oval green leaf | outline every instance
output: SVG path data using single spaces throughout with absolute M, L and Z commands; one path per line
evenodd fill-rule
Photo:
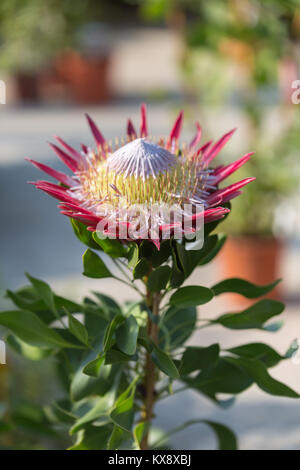
M 153 345 L 153 348 L 151 356 L 153 361 L 159 369 L 167 375 L 174 379 L 178 379 L 179 378 L 179 374 L 178 370 L 170 356 L 163 351 L 155 345 Z
M 214 297 L 213 291 L 205 287 L 199 286 L 187 286 L 178 289 L 170 298 L 170 304 L 178 307 L 183 308 L 200 305 L 204 304 L 208 302 Z
M 84 270 L 83 274 L 88 277 L 93 278 L 101 278 L 112 277 L 112 275 L 101 258 L 95 253 L 89 249 L 87 249 L 83 256 L 83 262 Z
M 158 292 L 166 288 L 166 287 L 171 275 L 171 268 L 168 266 L 160 266 L 160 267 L 154 270 L 150 275 L 148 279 L 147 286 L 150 291 L 154 292 Z
M 265 299 L 258 302 L 242 312 L 232 313 L 225 314 L 213 321 L 213 323 L 217 323 L 227 328 L 232 329 L 254 329 L 252 328 L 263 329 L 264 327 L 264 323 L 274 316 L 281 314 L 284 309 L 284 304 L 278 301 Z
M 122 257 L 126 257 L 127 255 L 127 250 L 124 246 L 119 240 L 115 239 L 105 238 L 103 239 L 98 236 L 97 232 L 93 232 L 93 239 L 97 245 L 99 245 L 106 254 L 114 258 Z
M 34 346 L 43 347 L 70 348 L 78 347 L 64 340 L 58 333 L 50 328 L 40 320 L 35 313 L 24 310 L 20 310 L 18 311 L 10 311 L 0 312 L 0 324 L 10 330 L 24 342 Z
M 269 284 L 260 286 L 261 285 L 256 285 L 248 281 L 242 279 L 236 278 L 231 278 L 223 281 L 213 286 L 212 289 L 216 296 L 225 293 L 236 293 L 250 299 L 259 297 L 265 295 L 271 291 L 281 280 L 277 280 Z
M 138 324 L 134 316 L 130 315 L 116 330 L 116 338 L 117 344 L 120 350 L 129 356 L 134 354 L 136 352 L 137 340 L 139 329 Z

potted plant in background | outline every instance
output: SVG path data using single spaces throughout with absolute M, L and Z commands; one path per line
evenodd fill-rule
M 270 140 L 266 136 L 263 126 L 257 128 L 256 133 L 261 132 L 261 135 L 256 137 L 252 144 L 256 146 L 257 151 L 249 163 L 250 171 L 257 176 L 259 181 L 255 189 L 249 187 L 248 197 L 242 203 L 238 199 L 233 202 L 235 214 L 225 226 L 230 235 L 224 247 L 221 257 L 223 275 L 231 277 L 241 276 L 251 281 L 255 278 L 258 284 L 263 284 L 280 277 L 280 267 L 281 255 L 284 248 L 284 237 L 278 231 L 274 232 L 274 221 L 277 208 L 283 199 L 292 195 L 299 180 L 299 166 L 297 169 L 297 143 L 299 146 L 299 139 L 297 135 L 298 123 L 294 123 L 287 129 L 277 133 Z M 282 291 L 278 285 L 270 295 L 274 298 L 280 298 Z M 284 227 L 285 214 L 282 214 L 281 222 Z M 244 171 L 242 167 L 240 171 L 242 177 Z M 241 298 L 233 297 L 240 302 Z
M 272 279 L 280 277 L 280 257 L 284 242 L 278 234 L 274 235 L 274 221 L 276 209 L 281 201 L 295 192 L 298 184 L 299 167 L 297 156 L 299 149 L 299 123 L 297 107 L 293 105 L 291 98 L 293 81 L 297 79 L 297 60 L 296 47 L 299 41 L 300 30 L 296 23 L 300 11 L 296 9 L 297 1 L 271 8 L 265 7 L 262 2 L 252 3 L 235 1 L 230 3 L 230 16 L 224 24 L 215 54 L 225 56 L 238 78 L 232 81 L 233 86 L 228 93 L 235 94 L 236 106 L 243 115 L 246 126 L 247 144 L 256 149 L 256 155 L 251 159 L 250 166 L 260 181 L 254 190 L 250 187 L 248 198 L 240 203 L 237 199 L 234 216 L 227 227 L 230 236 L 222 252 L 223 270 L 226 276 L 235 277 L 239 275 L 251 281 L 255 279 L 259 284 L 270 283 Z M 270 295 L 276 298 L 280 296 L 279 285 Z M 240 298 L 234 297 L 240 302 Z
M 87 23 L 80 28 L 76 35 L 76 50 L 68 51 L 60 54 L 55 61 L 55 68 L 58 75 L 68 86 L 70 91 L 71 96 L 77 103 L 96 103 L 108 101 L 112 95 L 112 91 L 109 82 L 109 72 L 111 52 L 112 37 L 109 29 L 105 24 L 93 22 L 95 23 Z
M 168 21 L 171 15 L 181 18 L 180 26 L 174 21 L 171 26 L 176 28 L 184 45 L 181 63 L 185 84 L 184 88 L 193 108 L 200 108 L 202 121 L 209 122 L 208 116 L 212 110 L 225 114 L 233 110 L 245 126 L 246 146 L 255 149 L 256 154 L 251 160 L 249 167 L 259 180 L 258 184 L 249 188 L 248 197 L 234 200 L 234 213 L 227 224 L 226 230 L 232 234 L 222 252 L 223 270 L 229 277 L 240 275 L 249 280 L 264 284 L 280 276 L 280 253 L 282 249 L 282 241 L 274 235 L 273 226 L 275 212 L 281 200 L 291 195 L 297 190 L 299 169 L 298 160 L 300 127 L 297 107 L 291 103 L 292 82 L 297 79 L 298 50 L 300 34 L 300 2 L 296 0 L 285 2 L 256 0 L 252 2 L 241 0 L 206 2 L 199 0 L 190 4 L 179 1 L 173 4 L 173 11 L 166 0 L 146 1 L 141 7 L 142 15 L 151 20 L 165 17 Z M 279 287 L 270 294 L 279 296 Z
M 109 3 L 99 4 L 89 0 L 85 2 L 74 2 L 67 0 L 50 0 L 44 3 L 37 0 L 31 0 L 27 2 L 16 0 L 2 0 L 0 7 L 0 42 L 1 50 L 0 67 L 3 74 L 4 70 L 14 78 L 17 98 L 21 101 L 34 101 L 41 99 L 66 98 L 77 101 L 101 102 L 107 100 L 111 95 L 108 70 L 111 51 L 111 40 L 104 25 L 96 22 L 109 17 L 110 13 Z
M 1 72 L 13 75 L 16 89 L 16 97 L 21 101 L 34 101 L 38 99 L 38 72 L 48 61 L 48 53 L 52 48 L 49 42 L 48 33 L 52 23 L 45 24 L 47 6 L 41 4 L 41 2 L 30 2 L 4 1 L 0 4 L 0 27 L 1 57 L 0 62 Z

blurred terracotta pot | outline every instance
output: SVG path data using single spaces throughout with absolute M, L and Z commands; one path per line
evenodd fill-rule
M 275 238 L 266 238 L 251 236 L 242 236 L 238 237 L 229 237 L 220 254 L 220 259 L 222 267 L 222 273 L 224 278 L 231 278 L 235 277 L 242 278 L 258 285 L 264 285 L 272 282 L 280 277 L 279 267 L 282 248 L 282 242 Z M 249 305 L 253 303 L 253 299 L 248 300 L 237 294 L 227 294 L 229 300 L 240 304 Z M 278 300 L 281 300 L 281 290 L 280 286 L 276 286 L 266 297 Z
M 38 84 L 37 75 L 33 73 L 17 72 L 14 77 L 15 83 L 16 95 L 16 99 L 21 102 L 34 102 L 38 100 Z
M 70 52 L 57 59 L 56 62 L 55 67 L 58 74 L 64 82 L 68 84 L 71 97 L 78 103 L 96 103 L 107 102 L 111 97 L 111 92 L 109 80 L 109 56 L 97 57 L 92 57 L 84 56 L 76 52 Z
M 55 68 L 50 65 L 49 66 L 41 70 L 38 75 L 38 88 L 39 96 L 42 101 L 49 102 L 56 102 L 54 101 L 63 102 L 71 100 L 67 92 L 69 91 L 66 83 L 62 79 L 56 72 Z

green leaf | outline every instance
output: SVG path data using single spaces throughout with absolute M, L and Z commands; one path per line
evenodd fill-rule
M 110 417 L 115 424 L 125 430 L 130 432 L 134 421 L 134 413 L 133 408 L 134 400 L 134 396 L 130 395 L 127 399 L 123 401 L 111 412 Z
M 213 292 L 209 289 L 205 287 L 199 286 L 187 286 L 178 289 L 170 298 L 170 304 L 179 307 L 187 307 L 205 304 L 210 301 L 213 297 Z
M 123 429 L 123 430 L 131 432 L 131 429 L 133 425 L 134 419 L 134 408 L 133 410 L 134 403 L 134 399 L 136 387 L 136 383 L 138 379 L 138 375 L 123 393 L 119 397 L 116 402 L 114 407 L 110 414 L 110 417 L 115 424 Z
M 84 316 L 84 323 L 90 339 L 90 344 L 96 344 L 102 345 L 105 332 L 107 327 L 109 323 L 109 319 L 106 318 L 105 314 L 101 315 L 101 309 L 97 308 L 92 310 L 86 309 Z
M 19 430 L 19 432 L 23 432 L 27 436 L 33 436 L 41 438 L 41 436 L 50 437 L 57 437 L 56 432 L 52 429 L 51 424 L 48 419 L 42 407 L 38 405 L 27 402 L 24 402 L 20 404 L 15 404 L 10 414 L 10 421 L 13 427 Z
M 127 318 L 130 314 L 134 316 L 137 321 L 140 328 L 145 328 L 147 327 L 148 315 L 148 308 L 143 301 L 137 301 L 139 302 L 132 303 L 124 314 Z
M 53 349 L 48 348 L 48 349 L 30 345 L 23 341 L 19 338 L 15 336 L 10 334 L 5 339 L 6 343 L 17 353 L 28 359 L 38 361 L 43 359 L 54 353 L 53 352 Z
M 107 443 L 110 437 L 111 433 L 111 425 L 107 425 L 105 426 L 87 426 L 84 430 L 80 431 L 78 437 L 77 441 L 74 445 L 69 448 L 69 450 L 107 450 Z
M 107 447 L 107 450 L 118 450 L 120 445 L 122 442 L 124 434 L 124 429 L 123 429 L 116 425 L 114 425 L 113 430 L 109 439 Z
M 134 242 L 129 245 L 128 256 L 128 266 L 134 268 L 137 263 L 139 259 L 139 250 L 138 245 Z
M 70 429 L 70 436 L 75 434 L 82 429 L 87 427 L 87 425 L 92 423 L 97 420 L 103 419 L 107 419 L 109 412 L 110 408 L 112 405 L 112 397 L 111 399 L 109 393 L 102 397 L 97 400 L 95 405 L 79 418 L 75 423 Z
M 182 357 L 179 370 L 180 375 L 187 375 L 196 370 L 204 369 L 213 366 L 217 362 L 219 355 L 220 349 L 218 344 L 213 344 L 208 347 L 187 347 Z
M 107 319 L 111 319 L 116 315 L 122 314 L 122 312 L 121 308 L 113 298 L 97 292 L 93 292 L 93 293 L 97 298 L 100 302 L 100 305 L 107 315 Z
M 116 407 L 118 406 L 123 402 L 132 394 L 134 395 L 136 387 L 136 384 L 140 378 L 137 374 L 135 377 L 125 390 L 119 396 L 115 404 L 115 408 Z
M 289 387 L 282 383 L 276 380 L 270 376 L 265 365 L 261 361 L 245 358 L 231 358 L 227 357 L 226 360 L 231 363 L 243 368 L 246 372 L 255 382 L 262 390 L 269 394 L 277 396 L 281 396 L 293 398 L 299 398 L 299 394 L 294 391 Z
M 272 290 L 280 281 L 279 279 L 274 282 L 263 286 L 256 285 L 245 280 L 237 278 L 230 278 L 232 279 L 227 279 L 213 286 L 212 289 L 217 296 L 221 294 L 230 292 L 239 294 L 245 297 L 250 299 L 262 296 L 266 294 Z
M 219 237 L 215 246 L 200 260 L 199 265 L 200 266 L 207 264 L 215 258 L 222 248 L 226 241 L 227 237 L 224 235 L 220 237 Z
M 119 240 L 115 239 L 106 238 L 104 239 L 99 238 L 97 232 L 93 232 L 92 236 L 96 244 L 99 245 L 106 254 L 114 258 L 123 257 L 127 257 L 127 250 L 124 246 Z
M 273 367 L 278 364 L 282 360 L 286 358 L 286 357 L 279 354 L 271 347 L 263 343 L 251 343 L 228 349 L 227 351 L 235 355 L 246 358 L 250 359 L 254 359 L 262 361 L 268 368 Z
M 152 256 L 152 266 L 155 268 L 160 266 L 169 259 L 172 254 L 172 249 L 171 245 L 170 240 L 166 240 L 161 243 L 160 250 L 156 248 Z
M 116 338 L 117 344 L 120 350 L 129 356 L 134 354 L 136 352 L 137 340 L 139 329 L 138 324 L 134 316 L 130 315 L 116 330 Z
M 62 423 L 73 424 L 76 420 L 76 415 L 71 412 L 72 405 L 71 401 L 67 400 L 59 400 L 61 401 L 51 403 L 51 405 L 47 405 L 44 409 L 48 419 L 53 423 L 57 425 Z
M 218 450 L 237 450 L 238 446 L 236 437 L 232 430 L 223 424 L 222 424 L 208 420 L 204 420 L 203 422 L 212 428 L 215 433 L 218 440 Z
M 40 300 L 37 294 L 35 289 L 31 286 L 26 286 L 14 292 L 7 290 L 6 294 L 19 309 L 32 311 L 32 312 L 41 314 L 42 311 L 44 321 L 49 322 L 53 320 L 53 314 L 46 305 L 44 301 Z M 43 314 L 45 310 L 45 315 Z
M 159 369 L 172 378 L 175 379 L 179 378 L 179 373 L 173 361 L 169 355 L 163 351 L 157 346 L 153 344 L 153 348 L 151 356 L 153 361 Z
M 217 226 L 218 226 L 222 219 L 218 220 L 213 222 L 207 223 L 204 224 L 204 234 L 205 238 L 209 236 L 208 235 L 214 231 Z
M 106 352 L 105 359 L 105 364 L 113 364 L 123 362 L 135 361 L 139 358 L 138 357 L 137 353 L 133 355 L 130 356 L 115 348 L 111 348 Z
M 150 424 L 144 421 L 139 423 L 134 427 L 133 434 L 136 445 L 139 451 L 140 449 L 141 451 L 141 443 L 144 436 L 148 431 L 149 425 Z
M 77 346 L 64 340 L 58 333 L 51 329 L 38 318 L 35 313 L 24 310 L 17 311 L 10 311 L 0 312 L 0 324 L 10 330 L 24 342 L 34 346 L 41 347 L 72 348 Z
M 185 279 L 185 275 L 183 271 L 183 269 L 179 263 L 178 255 L 177 252 L 175 242 L 174 243 L 174 248 L 172 251 L 172 271 L 170 281 L 170 285 L 172 288 L 176 288 L 180 286 L 184 281 Z
M 70 300 L 60 296 L 54 294 L 54 299 L 57 311 L 62 315 L 66 314 L 64 309 L 66 309 L 71 313 L 79 313 L 83 311 L 83 307 L 80 305 Z
M 218 442 L 218 450 L 237 450 L 237 440 L 232 430 L 231 430 L 226 426 L 222 424 L 213 421 L 200 419 L 194 419 L 188 421 L 177 427 L 171 430 L 165 435 L 160 439 L 154 443 L 153 448 L 156 449 L 162 446 L 169 438 L 171 436 L 185 429 L 190 426 L 197 424 L 205 424 L 212 428 L 217 438 Z
M 103 348 L 104 352 L 108 351 L 111 347 L 113 343 L 113 336 L 117 327 L 118 326 L 123 322 L 125 321 L 125 317 L 122 315 L 116 315 L 113 319 L 112 321 L 107 327 L 104 338 L 103 344 Z
M 72 334 L 81 342 L 85 345 L 89 347 L 89 342 L 88 333 L 84 325 L 66 310 L 68 316 L 69 324 L 69 329 Z
M 95 359 L 86 364 L 86 365 L 83 370 L 83 373 L 89 376 L 96 377 L 98 377 L 101 366 L 105 359 L 105 355 L 98 357 Z
M 29 280 L 32 284 L 39 298 L 44 301 L 47 307 L 57 315 L 57 312 L 54 300 L 54 296 L 50 287 L 47 283 L 41 280 L 35 278 L 26 273 L 26 275 Z
M 245 390 L 253 383 L 253 379 L 251 379 L 244 369 L 235 364 L 227 362 L 227 356 L 225 357 L 219 358 L 216 364 L 210 368 L 204 369 L 194 378 L 186 377 L 182 380 L 191 387 L 215 400 L 215 396 L 217 393 L 238 394 Z
M 87 249 L 83 256 L 83 260 L 84 270 L 83 274 L 88 277 L 93 278 L 101 278 L 112 277 L 111 273 L 107 268 L 103 261 L 99 256 L 89 249 Z
M 168 350 L 172 350 L 181 345 L 190 337 L 194 330 L 197 318 L 197 312 L 195 307 L 184 308 L 170 307 L 166 312 L 162 319 L 160 324 L 159 339 L 159 345 L 164 347 L 162 349 Z
M 177 253 L 178 260 L 185 275 L 185 278 L 189 277 L 196 267 L 201 264 L 208 262 L 208 257 L 210 256 L 209 262 L 212 258 L 212 254 L 214 249 L 218 242 L 218 235 L 205 238 L 203 246 L 200 250 L 193 250 L 188 242 L 185 246 L 177 242 L 175 246 Z
M 9 433 L 13 429 L 12 425 L 1 420 L 0 421 L 0 434 Z M 2 451 L 2 445 L 0 448 Z
M 104 396 L 108 392 L 112 385 L 111 384 L 118 381 L 119 375 L 119 369 L 118 365 L 113 366 L 102 364 L 98 373 L 97 377 L 87 375 L 83 372 L 88 363 L 98 358 L 101 351 L 101 344 L 97 344 L 94 350 L 90 350 L 86 353 L 78 366 L 78 361 L 73 365 L 76 367 L 76 371 L 72 379 L 70 390 L 71 399 L 74 401 L 78 401 L 86 397 L 96 394 L 100 396 Z
M 177 242 L 175 245 L 175 247 L 177 255 L 178 264 L 180 265 L 181 269 L 184 273 L 185 278 L 187 278 L 192 272 L 197 265 L 199 260 L 198 255 L 199 257 L 199 251 L 201 250 L 195 251 L 186 251 L 184 245 L 183 245 Z
M 225 314 L 215 320 L 212 321 L 212 323 L 220 324 L 225 327 L 231 329 L 253 329 L 251 328 L 263 329 L 264 323 L 273 317 L 280 314 L 284 309 L 284 305 L 280 302 L 273 300 L 266 299 L 258 302 L 252 306 L 243 311 L 239 313 L 231 313 Z
M 78 313 L 82 311 L 82 306 L 63 297 L 53 294 L 56 311 L 47 306 L 44 300 L 42 300 L 36 289 L 32 285 L 23 287 L 15 292 L 7 290 L 7 295 L 19 309 L 33 312 L 38 314 L 38 317 L 46 324 L 50 324 L 53 320 L 65 315 L 65 308 L 72 313 Z
M 116 395 L 118 381 L 112 380 L 111 384 L 108 384 L 106 393 L 101 396 L 96 398 L 96 400 L 92 401 L 92 405 L 75 423 L 72 427 L 70 431 L 71 435 L 77 432 L 84 427 L 89 423 L 93 422 L 102 418 L 108 418 L 110 410 L 113 405 Z M 95 392 L 100 393 L 99 388 L 95 388 Z
M 213 235 L 211 236 L 207 236 L 204 240 L 202 248 L 199 250 L 197 250 L 197 254 L 199 255 L 198 262 L 199 262 L 203 259 L 213 250 L 216 245 L 218 241 L 218 235 Z M 189 243 L 185 246 L 187 250 L 192 250 L 193 252 L 196 251 L 190 248 L 190 244 Z
M 135 266 L 133 270 L 133 278 L 136 279 L 141 279 L 148 274 L 148 273 L 150 269 L 150 265 L 146 258 L 141 258 Z
M 156 269 L 152 271 L 148 279 L 147 284 L 148 289 L 153 292 L 158 292 L 166 288 L 166 286 L 170 278 L 171 274 L 171 268 L 168 266 L 161 266 Z
M 152 257 L 156 249 L 155 245 L 150 241 L 148 240 L 142 240 L 142 242 L 139 246 L 139 258 L 145 257 L 146 258 L 150 260 L 152 260 Z
M 92 236 L 92 232 L 88 231 L 86 225 L 82 223 L 75 219 L 70 218 L 73 229 L 75 234 L 79 240 L 90 248 L 95 249 L 100 249 L 99 245 L 94 241 Z

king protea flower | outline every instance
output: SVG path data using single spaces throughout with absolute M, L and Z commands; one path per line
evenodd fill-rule
M 126 236 L 121 228 L 137 225 L 136 221 L 137 215 L 131 209 L 136 206 L 143 206 L 143 222 L 139 224 L 139 239 L 150 238 L 159 249 L 161 239 L 166 237 L 167 232 L 172 237 L 172 230 L 179 229 L 185 235 L 185 228 L 178 217 L 172 220 L 164 215 L 166 210 L 157 211 L 157 207 L 175 207 L 184 214 L 186 204 L 191 205 L 193 210 L 190 216 L 191 226 L 190 230 L 194 231 L 197 218 L 201 216 L 205 223 L 223 218 L 230 210 L 223 205 L 240 194 L 242 188 L 256 178 L 247 178 L 223 188 L 219 187 L 220 183 L 248 161 L 253 153 L 248 153 L 238 160 L 226 166 L 211 167 L 211 163 L 233 134 L 235 129 L 231 130 L 215 143 L 210 141 L 200 146 L 202 131 L 200 125 L 196 122 L 196 134 L 190 144 L 180 147 L 179 142 L 184 112 L 180 112 L 168 137 L 161 137 L 155 143 L 148 133 L 146 107 L 142 104 L 140 130 L 139 135 L 130 119 L 127 124 L 127 136 L 120 141 L 116 139 L 114 145 L 106 140 L 92 119 L 87 114 L 87 119 L 96 144 L 95 149 L 82 145 L 81 151 L 76 150 L 60 138 L 56 137 L 60 147 L 51 143 L 51 147 L 73 174 L 68 174 L 55 170 L 44 164 L 33 160 L 28 160 L 56 180 L 59 184 L 43 181 L 33 182 L 35 186 L 61 201 L 59 207 L 62 213 L 85 224 L 90 231 L 96 231 L 100 223 L 105 236 L 112 236 L 111 224 L 103 225 L 103 221 L 111 221 L 117 229 L 114 233 L 118 239 L 132 240 L 132 236 Z

